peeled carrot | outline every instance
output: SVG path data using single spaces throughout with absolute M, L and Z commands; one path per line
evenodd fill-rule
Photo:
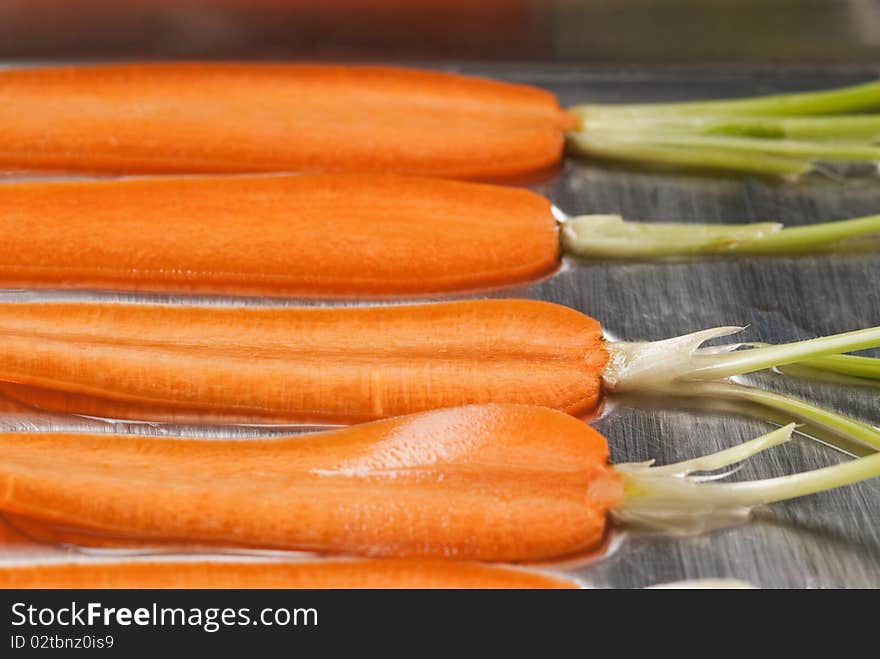
M 869 242 L 856 239 L 880 235 L 880 216 L 783 229 L 780 224 L 712 225 L 624 222 L 619 216 L 579 216 L 556 223 L 560 213 L 544 198 L 527 190 L 481 184 L 375 174 L 329 174 L 292 176 L 187 177 L 98 181 L 38 182 L 0 185 L 0 286 L 13 287 L 313 297 L 378 297 L 453 293 L 528 283 L 555 271 L 563 252 L 582 258 L 662 258 L 714 254 L 782 254 L 864 248 Z
M 655 343 L 605 342 L 599 322 L 575 310 L 547 302 L 497 299 L 414 305 L 367 307 L 239 307 L 48 302 L 0 304 L 0 394 L 16 401 L 57 411 L 109 418 L 166 421 L 331 424 L 353 423 L 433 409 L 479 403 L 508 403 L 542 405 L 582 417 L 596 409 L 603 392 L 659 392 L 742 398 L 849 433 L 853 440 L 880 449 L 880 435 L 867 425 L 841 418 L 777 394 L 729 385 L 722 380 L 730 376 L 813 358 L 880 345 L 880 327 L 779 346 L 706 354 L 698 349 L 704 341 L 733 333 L 738 328 L 717 328 Z
M 0 168 L 16 170 L 88 171 L 121 173 L 331 171 L 385 171 L 473 179 L 517 177 L 552 167 L 561 158 L 564 131 L 575 119 L 560 109 L 553 95 L 537 88 L 437 72 L 381 67 L 298 64 L 158 63 L 12 70 L 0 71 L 0 124 L 3 128 Z
M 751 506 L 796 497 L 880 476 L 880 453 L 820 470 L 776 479 L 735 483 L 713 483 L 689 473 L 721 469 L 789 439 L 794 424 L 737 447 L 674 465 L 653 468 L 648 462 L 609 466 L 607 442 L 599 433 L 575 418 L 547 408 L 507 405 L 487 405 L 438 410 L 333 431 L 275 439 L 213 440 L 102 434 L 0 434 L 0 510 L 104 538 L 132 538 L 159 543 L 210 544 L 393 557 L 429 557 L 489 561 L 533 561 L 589 552 L 602 542 L 612 510 L 623 522 L 665 527 L 740 519 Z
M 867 113 L 880 107 L 880 82 L 833 90 L 705 102 L 578 105 L 565 112 L 551 93 L 534 87 L 431 71 L 385 67 L 306 64 L 245 64 L 182 62 L 5 70 L 0 73 L 0 124 L 3 128 L 0 169 L 127 173 L 228 173 L 298 171 L 373 171 L 485 180 L 532 176 L 559 165 L 565 141 L 572 152 L 592 157 L 680 167 L 693 167 L 792 177 L 808 171 L 816 161 L 877 161 L 880 150 L 873 141 L 880 127 L 880 117 Z
M 72 563 L 43 563 L 0 566 L 0 588 L 59 589 L 110 589 L 143 588 L 162 589 L 189 588 L 212 589 L 433 589 L 453 588 L 474 589 L 564 589 L 579 588 L 573 581 L 535 572 L 457 561 L 416 560 L 312 560 L 295 562 L 223 560 L 109 560 Z
M 105 417 L 141 419 L 283 421 L 310 423 L 349 423 L 462 404 L 497 401 L 546 405 L 577 414 L 589 412 L 598 402 L 602 371 L 607 359 L 598 322 L 571 309 L 546 303 L 512 300 L 368 308 L 272 308 L 63 303 L 0 304 L 0 370 L 0 393 L 52 409 Z
M 525 190 L 479 184 L 394 176 L 341 175 L 143 179 L 96 182 L 45 182 L 0 185 L 0 287 L 77 288 L 171 292 L 315 296 L 376 296 L 468 290 L 526 282 L 555 270 L 560 253 L 558 233 L 548 200 Z
M 575 418 L 538 408 L 489 406 L 430 412 L 341 430 L 278 440 L 208 441 L 78 434 L 0 434 L 0 510 L 103 535 L 173 542 L 200 542 L 385 556 L 430 556 L 482 560 L 522 560 L 568 554 L 589 549 L 602 541 L 606 511 L 621 495 L 617 479 L 606 464 L 608 448 L 602 436 Z

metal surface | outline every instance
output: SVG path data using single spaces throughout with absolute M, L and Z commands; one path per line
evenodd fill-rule
M 795 258 L 748 258 L 678 263 L 569 264 L 553 278 L 524 290 L 528 296 L 565 304 L 601 319 L 611 336 L 621 339 L 658 339 L 716 325 L 750 325 L 744 339 L 783 342 L 880 324 L 880 254 Z M 589 587 L 641 587 L 663 582 L 700 578 L 738 578 L 763 587 L 880 587 L 880 481 L 875 481 L 762 509 L 749 524 L 692 537 L 616 535 L 607 554 L 586 562 L 570 561 L 547 568 L 575 576 Z M 828 175 L 810 176 L 792 185 L 756 180 L 634 171 L 570 161 L 559 178 L 536 185 L 568 213 L 620 212 L 630 219 L 717 222 L 776 220 L 793 225 L 880 212 L 880 181 L 873 174 L 844 180 Z M 871 72 L 832 73 L 782 72 L 766 74 L 674 72 L 646 75 L 584 72 L 573 68 L 536 66 L 526 69 L 468 66 L 467 71 L 538 84 L 558 93 L 563 103 L 719 96 L 826 87 L 865 79 Z M 654 459 L 664 463 L 714 451 L 767 431 L 767 424 L 753 418 L 722 412 L 693 412 L 671 407 L 671 403 L 648 409 L 612 405 L 595 424 L 610 440 L 614 462 Z M 761 375 L 761 385 L 791 392 L 874 424 L 880 423 L 880 388 L 796 381 L 777 375 Z M 847 458 L 842 454 L 804 436 L 751 460 L 736 478 L 769 476 L 821 467 Z M 46 428 L 53 419 L 46 417 L 7 417 L 18 426 Z M 136 432 L 165 433 L 169 429 L 142 424 Z M 263 434 L 255 429 L 238 429 L 238 433 Z
M 745 259 L 685 263 L 605 264 L 572 267 L 532 291 L 535 296 L 572 306 L 601 319 L 611 335 L 623 339 L 657 339 L 717 325 L 750 325 L 745 338 L 781 342 L 880 324 L 880 255 L 869 254 L 848 256 Z M 574 572 L 591 585 L 636 587 L 664 581 L 712 577 L 734 577 L 767 587 L 805 587 L 880 586 L 880 482 L 876 481 L 762 509 L 748 525 L 688 538 L 630 536 L 611 557 Z M 880 182 L 874 176 L 844 180 L 814 175 L 792 185 L 764 181 L 630 172 L 572 163 L 554 188 L 553 200 L 567 212 L 589 213 L 618 212 L 631 219 L 715 222 L 776 220 L 792 225 L 876 213 L 880 208 Z M 674 410 L 643 411 L 617 408 L 595 424 L 610 440 L 614 461 L 657 460 L 664 463 L 715 450 L 766 431 L 766 425 L 746 417 Z M 590 77 L 578 75 L 558 81 L 550 72 L 535 81 L 557 90 L 563 102 L 722 96 L 837 85 L 853 81 L 859 76 L 795 73 L 759 76 L 706 74 Z M 780 388 L 876 424 L 880 421 L 880 388 L 790 382 L 776 376 L 762 378 L 762 385 Z M 773 476 L 823 466 L 843 459 L 835 450 L 803 437 L 756 458 L 737 477 Z

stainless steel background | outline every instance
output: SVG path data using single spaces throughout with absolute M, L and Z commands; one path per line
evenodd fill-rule
M 621 339 L 658 339 L 716 325 L 750 325 L 744 339 L 783 342 L 880 324 L 880 254 L 793 258 L 754 258 L 678 263 L 570 264 L 549 280 L 515 293 L 565 304 L 599 318 L 613 337 Z M 880 481 L 874 480 L 850 488 L 761 509 L 750 524 L 693 537 L 616 535 L 604 556 L 545 567 L 577 576 L 588 587 L 640 587 L 673 580 L 721 577 L 743 579 L 764 587 L 880 587 Z M 622 212 L 629 219 L 722 222 L 778 220 L 793 225 L 880 212 L 880 183 L 872 172 L 844 179 L 831 175 L 812 175 L 796 183 L 784 184 L 761 180 L 634 171 L 570 160 L 558 178 L 535 185 L 568 213 Z M 825 87 L 860 81 L 877 73 L 866 68 L 841 71 L 778 70 L 755 73 L 689 69 L 623 73 L 563 65 L 498 65 L 444 67 L 541 85 L 557 93 L 564 104 L 591 101 L 650 100 L 722 96 Z M 613 405 L 595 425 L 609 438 L 615 462 L 655 459 L 663 463 L 717 450 L 767 431 L 767 424 L 745 416 L 721 412 L 683 410 L 669 402 L 652 409 Z M 844 386 L 794 380 L 764 373 L 760 384 L 791 392 L 877 425 L 880 421 L 880 388 L 868 386 Z M 778 475 L 823 466 L 846 458 L 838 452 L 803 436 L 750 462 L 737 478 Z M 70 420 L 32 415 L 5 417 L 5 427 L 47 428 Z M 10 547 L 4 557 L 21 556 L 21 552 L 58 553 L 58 548 Z M 137 426 L 134 431 L 160 435 L 170 429 L 154 426 Z M 252 429 L 238 429 L 235 434 L 265 434 Z
M 573 267 L 531 291 L 535 296 L 573 306 L 601 319 L 612 336 L 624 339 L 655 339 L 722 324 L 749 325 L 747 339 L 781 342 L 880 324 L 880 256 L 873 254 L 847 256 L 745 259 L 685 263 L 601 264 Z M 748 525 L 690 538 L 630 537 L 610 557 L 574 572 L 596 586 L 642 586 L 657 582 L 689 578 L 734 577 L 767 587 L 803 587 L 880 586 L 880 483 L 876 480 L 854 487 L 762 509 Z M 553 188 L 554 201 L 568 213 L 621 212 L 630 219 L 714 222 L 778 220 L 791 225 L 876 213 L 880 208 L 880 184 L 873 175 L 843 180 L 818 174 L 791 185 L 755 180 L 629 172 L 573 162 Z M 852 74 L 781 71 L 759 75 L 713 71 L 594 75 L 558 70 L 533 73 L 532 81 L 556 90 L 565 104 L 585 100 L 610 101 L 724 96 L 827 87 L 870 77 L 874 71 Z M 743 416 L 655 409 L 650 411 L 617 408 L 595 424 L 609 437 L 615 462 L 651 459 L 668 462 L 727 446 L 766 430 L 766 425 Z M 835 386 L 791 381 L 779 376 L 762 376 L 761 385 L 786 390 L 876 424 L 880 421 L 880 388 Z M 753 460 L 737 477 L 777 475 L 826 465 L 842 459 L 839 453 L 804 437 Z

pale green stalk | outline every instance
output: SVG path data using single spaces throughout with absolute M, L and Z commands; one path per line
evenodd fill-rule
M 852 378 L 873 381 L 880 381 L 880 358 L 843 354 L 836 354 L 823 357 L 818 357 L 801 360 L 796 363 L 776 368 L 783 373 L 793 372 L 798 373 L 795 368 L 802 368 L 809 372 L 820 371 L 835 375 L 845 376 L 845 378 Z M 747 346 L 754 347 L 765 347 L 769 345 L 765 343 L 751 342 Z
M 626 137 L 614 136 L 620 141 L 630 141 L 636 144 L 649 144 L 690 149 L 695 148 L 708 151 L 743 153 L 754 155 L 759 154 L 788 158 L 829 161 L 866 161 L 871 162 L 880 160 L 880 147 L 870 143 L 846 141 L 808 141 L 788 139 L 765 139 L 754 137 L 711 135 L 674 135 L 643 133 L 631 133 Z
M 731 383 L 728 378 L 781 365 L 880 345 L 880 327 L 785 344 L 739 350 L 742 344 L 730 344 L 708 348 L 699 347 L 706 341 L 735 333 L 741 328 L 721 327 L 654 342 L 612 342 L 607 344 L 610 359 L 603 374 L 603 382 L 606 390 L 612 393 L 639 393 L 739 400 L 758 404 L 828 431 L 837 438 L 874 451 L 880 451 L 880 430 L 862 422 L 786 395 Z
M 782 365 L 794 363 L 807 359 L 826 356 L 880 346 L 880 326 L 823 337 L 784 344 L 731 352 L 724 355 L 695 354 L 692 368 L 687 375 L 688 379 L 705 380 L 724 378 Z
M 693 472 L 706 466 L 727 466 L 738 458 L 744 459 L 787 440 L 794 426 L 790 425 L 775 432 L 778 436 L 768 440 L 766 436 L 742 445 L 739 452 L 729 449 L 702 458 L 656 468 L 647 463 L 623 463 L 614 467 L 624 479 L 624 501 L 614 512 L 615 517 L 628 524 L 666 531 L 691 532 L 728 525 L 746 519 L 751 509 L 756 506 L 813 494 L 849 485 L 880 476 L 880 452 L 832 466 L 782 477 L 743 482 L 725 483 L 692 476 Z
M 730 224 L 723 225 L 692 223 L 650 223 L 626 221 L 619 215 L 584 215 L 570 218 L 563 222 L 560 234 L 564 250 L 575 257 L 589 259 L 650 259 L 688 257 L 712 255 L 781 255 L 857 250 L 880 244 L 880 215 L 787 228 L 777 223 Z
M 614 160 L 641 162 L 660 166 L 694 168 L 723 171 L 733 171 L 766 176 L 774 176 L 794 179 L 810 170 L 813 164 L 807 159 L 737 151 L 731 151 L 707 148 L 632 142 L 628 140 L 618 140 L 603 135 L 573 132 L 568 134 L 568 143 L 575 152 L 583 155 Z
M 611 116 L 615 118 L 631 118 L 661 115 L 679 115 L 734 114 L 783 116 L 828 115 L 868 111 L 880 108 L 880 80 L 840 88 L 813 92 L 800 92 L 722 100 L 623 104 L 586 104 L 572 107 L 571 111 L 579 116 L 592 117 Z
M 585 120 L 577 132 L 613 135 L 648 133 L 673 135 L 677 134 L 720 135 L 773 139 L 795 139 L 811 141 L 848 141 L 858 143 L 876 143 L 880 137 L 880 115 L 845 115 L 825 117 L 786 117 L 725 115 L 679 116 L 664 116 L 617 119 L 611 117 Z
M 815 161 L 878 161 L 880 157 L 877 141 L 880 134 L 880 116 L 861 114 L 880 108 L 880 81 L 833 90 L 725 100 L 672 103 L 613 104 L 590 104 L 573 107 L 570 111 L 578 120 L 577 128 L 567 133 L 570 151 L 587 156 L 665 166 L 718 170 L 794 178 L 811 169 Z
M 790 441 L 795 425 L 793 423 L 738 445 L 712 454 L 665 466 L 651 466 L 651 475 L 686 475 L 696 472 L 714 471 L 743 461 L 754 455 L 770 448 Z
M 674 383 L 719 380 L 734 376 L 809 359 L 880 346 L 880 326 L 808 340 L 736 351 L 741 344 L 736 344 L 704 350 L 699 349 L 703 342 L 738 332 L 742 328 L 732 327 L 720 327 L 659 341 L 649 342 L 615 342 L 608 345 L 611 358 L 604 377 L 606 386 L 612 391 L 660 391 Z
M 788 395 L 733 383 L 723 381 L 685 384 L 678 388 L 675 393 L 718 400 L 725 399 L 750 402 L 782 413 L 788 418 L 792 418 L 828 432 L 837 439 L 874 451 L 880 451 L 880 430 L 868 424 Z
M 848 140 L 875 143 L 880 135 L 880 116 L 874 115 L 840 115 L 842 116 L 781 118 L 771 117 L 744 117 L 729 121 L 720 118 L 716 120 L 704 120 L 703 132 L 707 134 L 722 134 L 762 137 L 771 137 L 814 140 Z

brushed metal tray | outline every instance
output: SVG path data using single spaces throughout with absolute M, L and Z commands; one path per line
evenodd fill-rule
M 554 301 L 598 317 L 614 339 L 658 339 L 717 325 L 748 325 L 745 340 L 789 341 L 880 324 L 880 254 L 858 254 L 792 258 L 746 258 L 669 263 L 611 263 L 567 264 L 556 276 L 527 288 L 500 293 Z M 700 535 L 680 537 L 615 532 L 602 555 L 542 567 L 576 577 L 587 587 L 642 587 L 663 582 L 702 578 L 736 578 L 764 587 L 880 587 L 880 482 L 875 481 L 758 510 L 749 524 Z M 708 222 L 781 221 L 791 226 L 880 212 L 880 182 L 872 172 L 844 179 L 830 174 L 812 175 L 789 185 L 758 179 L 641 171 L 570 160 L 557 178 L 531 186 L 551 197 L 559 208 L 571 214 L 620 212 L 629 219 Z M 795 70 L 758 72 L 737 70 L 590 71 L 563 65 L 468 65 L 447 68 L 540 85 L 557 93 L 562 103 L 719 97 L 825 87 L 857 82 L 872 77 L 868 70 Z M 767 424 L 746 415 L 720 411 L 690 411 L 671 405 L 645 409 L 613 404 L 594 425 L 609 438 L 614 462 L 657 459 L 661 464 L 717 450 L 767 431 Z M 793 393 L 873 424 L 880 424 L 880 388 L 790 380 L 780 375 L 761 374 L 761 385 Z M 839 452 L 805 436 L 751 460 L 736 478 L 779 475 L 824 466 L 847 458 Z M 4 416 L 0 428 L 47 428 L 69 426 L 71 419 L 36 414 Z M 0 561 L 70 551 L 23 541 L 9 544 L 0 552 Z M 284 433 L 284 429 L 230 428 L 223 433 L 253 435 Z M 118 427 L 148 434 L 182 430 L 152 425 Z M 189 434 L 202 434 L 204 430 L 190 427 Z M 97 422 L 75 422 L 87 428 Z

